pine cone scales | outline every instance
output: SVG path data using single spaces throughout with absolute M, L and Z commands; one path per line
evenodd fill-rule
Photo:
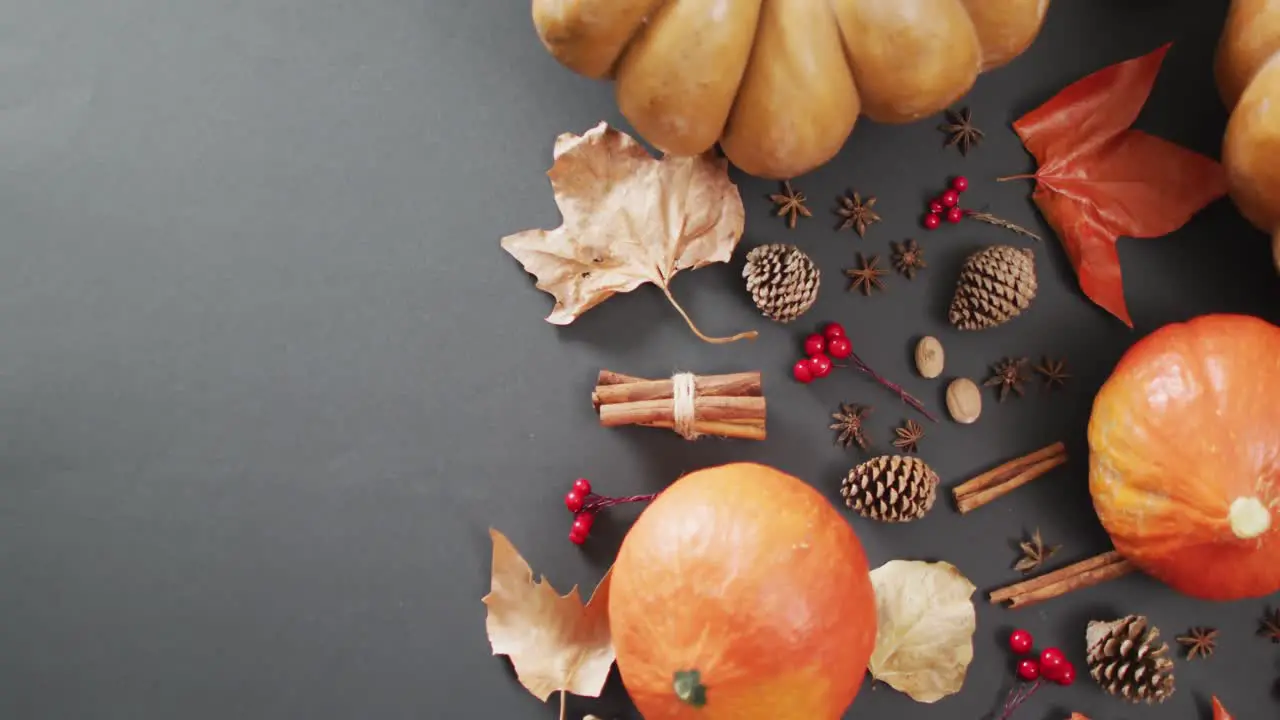
M 884 455 L 864 462 L 850 471 L 842 483 L 841 493 L 847 506 L 862 515 L 874 520 L 893 523 L 917 520 L 927 514 L 934 504 L 939 478 L 929 466 L 917 457 L 900 455 Z
M 1030 307 L 1038 288 L 1032 250 L 1007 246 L 991 246 L 972 255 L 964 262 L 949 313 L 950 323 L 961 330 L 977 330 L 989 328 L 1005 323 Z
M 767 318 L 783 323 L 788 323 L 798 318 L 811 307 L 816 300 L 820 284 L 820 272 L 810 257 L 794 245 L 784 244 L 766 244 L 755 248 L 748 253 L 743 271 L 747 289 L 756 305 Z
M 1143 616 L 1130 615 L 1112 622 L 1093 621 L 1089 624 L 1086 634 L 1090 674 L 1107 692 L 1130 702 L 1161 703 L 1174 693 L 1173 661 L 1168 658 L 1168 644 L 1159 641 L 1159 631 Z

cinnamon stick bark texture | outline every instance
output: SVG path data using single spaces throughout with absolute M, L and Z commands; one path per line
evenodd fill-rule
M 1132 573 L 1137 568 L 1114 551 L 1110 551 L 1055 571 L 993 591 L 989 596 L 992 605 L 1007 601 L 1010 609 L 1025 607 L 1058 597 L 1078 589 L 1094 586 Z
M 601 369 L 591 399 L 603 427 L 634 425 L 671 429 L 691 440 L 703 435 L 756 440 L 766 439 L 766 401 L 763 395 L 761 374 L 757 372 L 704 376 L 677 374 L 671 378 L 652 380 Z
M 1064 443 L 1058 442 L 1030 454 L 1007 462 L 953 488 L 953 494 L 958 509 L 962 514 L 966 514 L 995 500 L 1043 475 L 1068 461 Z

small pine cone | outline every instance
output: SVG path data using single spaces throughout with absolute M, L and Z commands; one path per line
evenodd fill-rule
M 934 504 L 939 478 L 927 464 L 917 457 L 901 455 L 883 455 L 864 462 L 850 471 L 842 484 L 841 493 L 847 506 L 864 516 L 878 521 L 894 523 L 917 520 L 927 514 Z
M 1031 305 L 1038 288 L 1033 254 L 1031 250 L 1004 246 L 991 246 L 971 255 L 963 265 L 949 312 L 950 323 L 961 330 L 978 330 L 998 326 L 1017 316 Z
M 808 310 L 816 300 L 820 284 L 820 272 L 810 257 L 794 245 L 784 244 L 766 244 L 755 248 L 748 253 L 743 275 L 746 280 L 746 287 L 756 305 L 766 317 L 778 322 L 787 323 L 796 319 Z
M 1093 621 L 1089 623 L 1086 634 L 1090 674 L 1107 692 L 1130 702 L 1161 703 L 1174 693 L 1175 687 L 1173 672 L 1174 663 L 1168 657 L 1168 644 L 1159 641 L 1159 631 L 1143 616 L 1130 615 L 1112 622 Z

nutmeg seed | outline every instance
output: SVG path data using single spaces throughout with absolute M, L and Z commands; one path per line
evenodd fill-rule
M 981 413 L 982 402 L 980 389 L 973 381 L 966 378 L 958 378 L 950 383 L 946 392 L 946 403 L 949 413 L 956 422 L 963 424 L 970 424 L 976 421 Z
M 926 336 L 920 339 L 916 346 L 914 356 L 918 372 L 922 377 L 930 379 L 938 377 L 943 371 L 945 358 L 943 347 L 936 337 Z

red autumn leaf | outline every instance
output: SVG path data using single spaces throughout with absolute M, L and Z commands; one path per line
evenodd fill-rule
M 1227 712 L 1215 695 L 1212 699 L 1213 705 L 1213 720 L 1233 720 L 1233 716 L 1228 712 Z
M 1130 128 L 1147 99 L 1171 42 L 1150 53 L 1104 68 L 1068 86 L 1043 105 L 1017 120 L 1013 127 L 1040 166 L 1034 175 L 1014 176 L 1037 180 L 1033 199 L 1065 247 L 1085 294 L 1095 303 L 1132 327 L 1124 296 L 1116 242 L 1119 236 L 1146 238 L 1165 236 L 1181 227 L 1202 208 L 1227 192 L 1224 168 L 1214 160 L 1163 139 Z

